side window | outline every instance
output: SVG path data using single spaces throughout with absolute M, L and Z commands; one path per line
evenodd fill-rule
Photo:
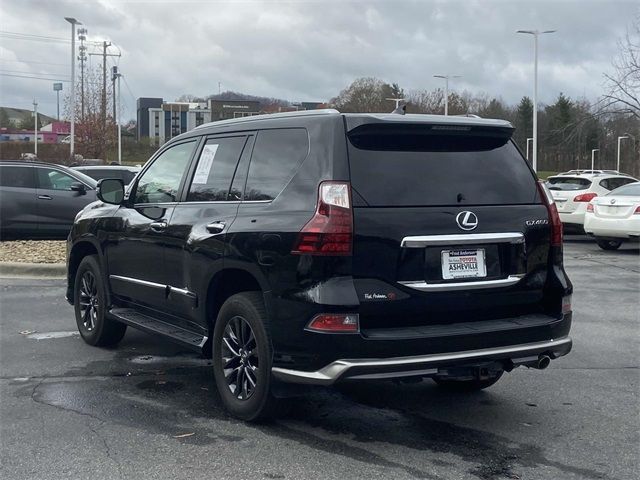
M 133 180 L 135 176 L 135 172 L 134 172 L 127 170 L 123 170 L 121 173 L 123 181 L 125 185 L 129 184 Z
M 36 186 L 34 173 L 34 169 L 30 167 L 10 166 L 0 166 L 0 186 L 6 187 L 23 188 L 29 188 L 34 189 Z
M 134 203 L 155 203 L 174 202 L 177 200 L 178 190 L 195 145 L 195 140 L 170 147 L 158 156 L 140 178 L 138 182 L 134 196 Z
M 612 190 L 612 188 L 610 185 L 610 180 L 608 179 L 604 179 L 599 182 L 599 185 L 605 189 L 610 190 Z
M 206 142 L 201 153 L 189 190 L 187 201 L 227 201 L 230 185 L 246 140 L 245 136 L 231 137 L 211 139 Z
M 307 131 L 301 128 L 285 129 L 265 130 L 258 133 L 250 164 L 244 200 L 273 200 L 284 188 L 308 154 L 309 146 Z
M 609 190 L 613 190 L 629 183 L 636 181 L 633 179 L 622 177 L 616 177 L 618 178 L 613 178 L 609 179 Z
M 77 183 L 80 181 L 69 175 L 54 169 L 36 167 L 37 172 L 38 188 L 42 189 L 57 190 L 62 190 L 69 191 L 73 183 Z

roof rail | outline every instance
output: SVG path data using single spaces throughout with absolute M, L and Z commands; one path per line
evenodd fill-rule
M 315 110 L 308 110 L 289 112 L 284 112 L 269 114 L 263 114 L 237 118 L 210 122 L 197 126 L 194 130 L 206 127 L 219 126 L 223 126 L 237 123 L 241 123 L 276 118 L 285 118 L 320 115 L 333 115 L 341 113 L 335 109 L 317 109 Z
M 466 114 L 457 114 L 453 116 L 457 116 L 460 117 L 477 118 L 482 118 L 481 116 L 474 114 L 468 113 L 464 113 Z

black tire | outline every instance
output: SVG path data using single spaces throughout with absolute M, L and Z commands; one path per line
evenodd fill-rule
M 482 390 L 491 386 L 498 382 L 498 381 L 502 376 L 504 372 L 499 372 L 494 376 L 486 379 L 476 380 L 478 379 L 466 380 L 443 379 L 435 378 L 433 379 L 438 386 L 453 392 L 468 393 Z
M 617 250 L 622 244 L 622 240 L 612 240 L 596 239 L 596 242 L 601 249 L 610 251 L 615 250 Z
M 97 256 L 91 255 L 83 258 L 76 273 L 74 288 L 74 308 L 77 326 L 81 336 L 86 343 L 93 346 L 111 346 L 116 344 L 124 337 L 126 330 L 126 325 L 116 321 L 106 318 L 106 297 L 104 284 Z
M 283 402 L 273 396 L 271 370 L 273 351 L 268 325 L 268 320 L 261 292 L 244 292 L 232 296 L 225 301 L 220 310 L 214 328 L 212 347 L 214 376 L 218 392 L 224 406 L 233 416 L 246 421 L 256 421 L 268 419 L 282 412 Z

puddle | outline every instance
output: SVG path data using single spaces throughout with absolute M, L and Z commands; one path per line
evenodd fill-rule
M 31 333 L 26 336 L 27 338 L 37 340 L 41 340 L 63 338 L 70 337 L 79 336 L 79 331 L 62 331 L 60 332 L 51 332 Z

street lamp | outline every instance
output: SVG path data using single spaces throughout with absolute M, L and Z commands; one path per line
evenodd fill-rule
M 533 140 L 533 138 L 527 138 L 526 141 L 527 142 L 526 147 L 526 159 L 529 160 L 529 145 Z
M 449 115 L 448 114 L 448 91 L 449 79 L 452 78 L 459 78 L 462 76 L 458 75 L 434 75 L 435 78 L 440 78 L 445 79 L 445 116 Z
M 595 152 L 599 152 L 601 150 L 599 149 L 592 149 L 591 164 L 591 171 L 593 174 L 594 168 L 594 160 Z
M 73 161 L 74 155 L 74 146 L 75 124 L 75 48 L 75 31 L 76 25 L 82 25 L 82 23 L 72 17 L 64 17 L 66 21 L 71 24 L 71 107 L 71 115 L 70 138 L 70 156 Z
M 537 171 L 537 136 L 538 138 L 537 129 L 537 83 L 538 61 L 538 36 L 542 34 L 548 34 L 553 33 L 557 30 L 547 30 L 541 32 L 537 30 L 519 30 L 515 33 L 529 34 L 534 36 L 534 82 L 533 105 L 533 167 L 534 171 Z
M 616 169 L 619 173 L 620 169 L 620 159 L 621 141 L 622 139 L 626 139 L 631 138 L 635 141 L 635 137 L 629 133 L 624 133 L 624 135 L 623 136 L 619 136 L 617 142 L 617 167 Z

